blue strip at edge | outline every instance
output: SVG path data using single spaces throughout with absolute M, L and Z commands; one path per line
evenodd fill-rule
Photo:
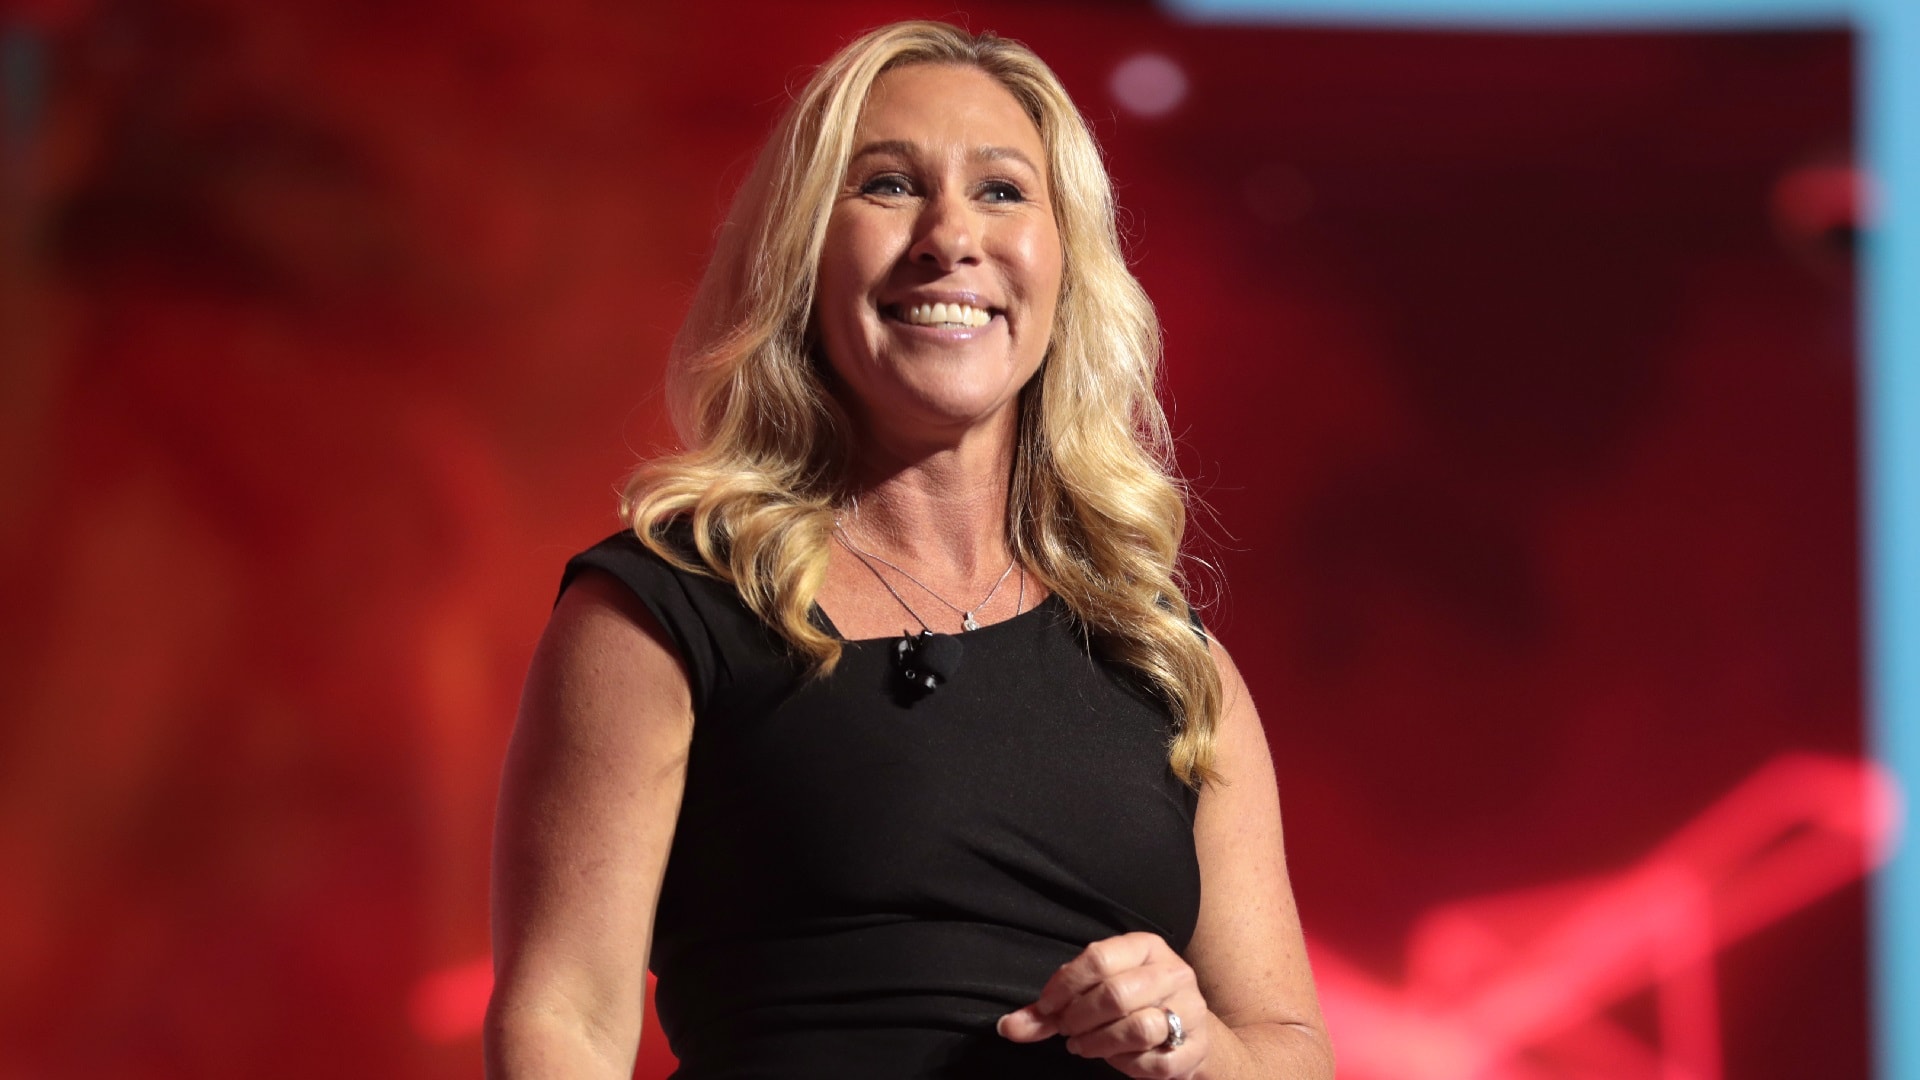
M 1865 524 L 1869 738 L 1872 751 L 1893 773 L 1909 802 L 1920 789 L 1920 212 L 1920 7 L 1906 0 L 1866 0 L 1861 34 L 1861 133 L 1869 167 L 1879 183 L 1879 219 L 1868 244 L 1863 279 L 1863 354 L 1861 406 Z M 1874 880 L 1871 954 L 1875 975 L 1876 1074 L 1883 1080 L 1920 1080 L 1920 859 L 1909 827 L 1891 861 Z

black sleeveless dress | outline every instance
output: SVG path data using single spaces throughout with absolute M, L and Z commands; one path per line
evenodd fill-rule
M 1008 621 L 965 634 L 962 662 L 948 683 L 917 697 L 896 672 L 893 638 L 849 642 L 833 675 L 813 679 L 725 582 L 672 569 L 629 534 L 618 534 L 569 561 L 561 589 L 585 568 L 608 573 L 632 591 L 672 637 L 689 673 L 695 717 L 685 791 L 657 909 L 651 956 L 658 1014 L 684 1080 L 723 1078 L 1116 1077 L 1108 1065 L 1068 1055 L 1061 1039 L 1016 1046 L 994 1033 L 997 1017 L 1034 999 L 1049 976 L 1094 939 L 1150 930 L 1184 951 L 1197 919 L 1201 885 L 1192 834 L 1196 797 L 1166 766 L 1169 712 L 1121 671 L 1089 655 L 1076 621 L 1056 597 Z

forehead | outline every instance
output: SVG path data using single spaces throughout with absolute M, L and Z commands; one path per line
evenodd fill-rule
M 956 64 L 922 63 L 894 69 L 881 75 L 873 84 L 856 129 L 856 141 L 902 140 L 928 149 L 947 148 L 964 151 L 983 146 L 1003 146 L 1023 150 L 1036 162 L 1044 161 L 1044 146 L 1038 129 L 1017 100 L 998 80 L 978 68 Z

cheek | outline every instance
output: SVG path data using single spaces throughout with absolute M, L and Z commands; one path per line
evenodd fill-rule
M 1062 246 L 1057 223 L 1051 214 L 1043 211 L 1022 220 L 1016 234 L 1016 246 L 1025 271 L 1036 284 L 1048 281 L 1057 282 L 1062 258 Z
M 1057 232 L 1052 227 L 1032 230 L 1020 247 L 1022 286 L 1034 310 L 1051 315 L 1056 307 L 1063 277 L 1063 252 Z
M 847 276 L 848 237 L 844 226 L 837 215 L 830 222 L 820 253 L 817 270 L 816 291 L 818 300 L 843 291 L 844 281 Z
M 822 326 L 856 327 L 871 311 L 872 294 L 885 277 L 893 259 L 892 239 L 885 232 L 885 223 L 865 219 L 858 213 L 836 213 L 830 221 L 820 256 L 816 286 L 815 322 Z
M 1063 281 L 1064 255 L 1057 237 L 1052 237 L 1042 256 L 1045 289 L 1051 306 L 1057 304 Z
M 827 346 L 844 345 L 848 334 L 857 323 L 859 309 L 864 301 L 858 261 L 848 242 L 844 229 L 830 226 L 817 269 L 812 319 L 816 333 Z
M 882 272 L 903 250 L 908 241 L 901 233 L 901 225 L 896 215 L 884 209 L 856 204 L 842 204 L 831 213 L 823 243 L 821 259 L 823 264 L 831 260 L 852 276 L 870 280 Z

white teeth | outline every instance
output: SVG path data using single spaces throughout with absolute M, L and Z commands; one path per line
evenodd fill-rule
M 915 304 L 905 308 L 904 320 L 912 325 L 933 326 L 959 326 L 976 328 L 986 325 L 992 318 L 990 311 L 965 304 L 964 303 Z

